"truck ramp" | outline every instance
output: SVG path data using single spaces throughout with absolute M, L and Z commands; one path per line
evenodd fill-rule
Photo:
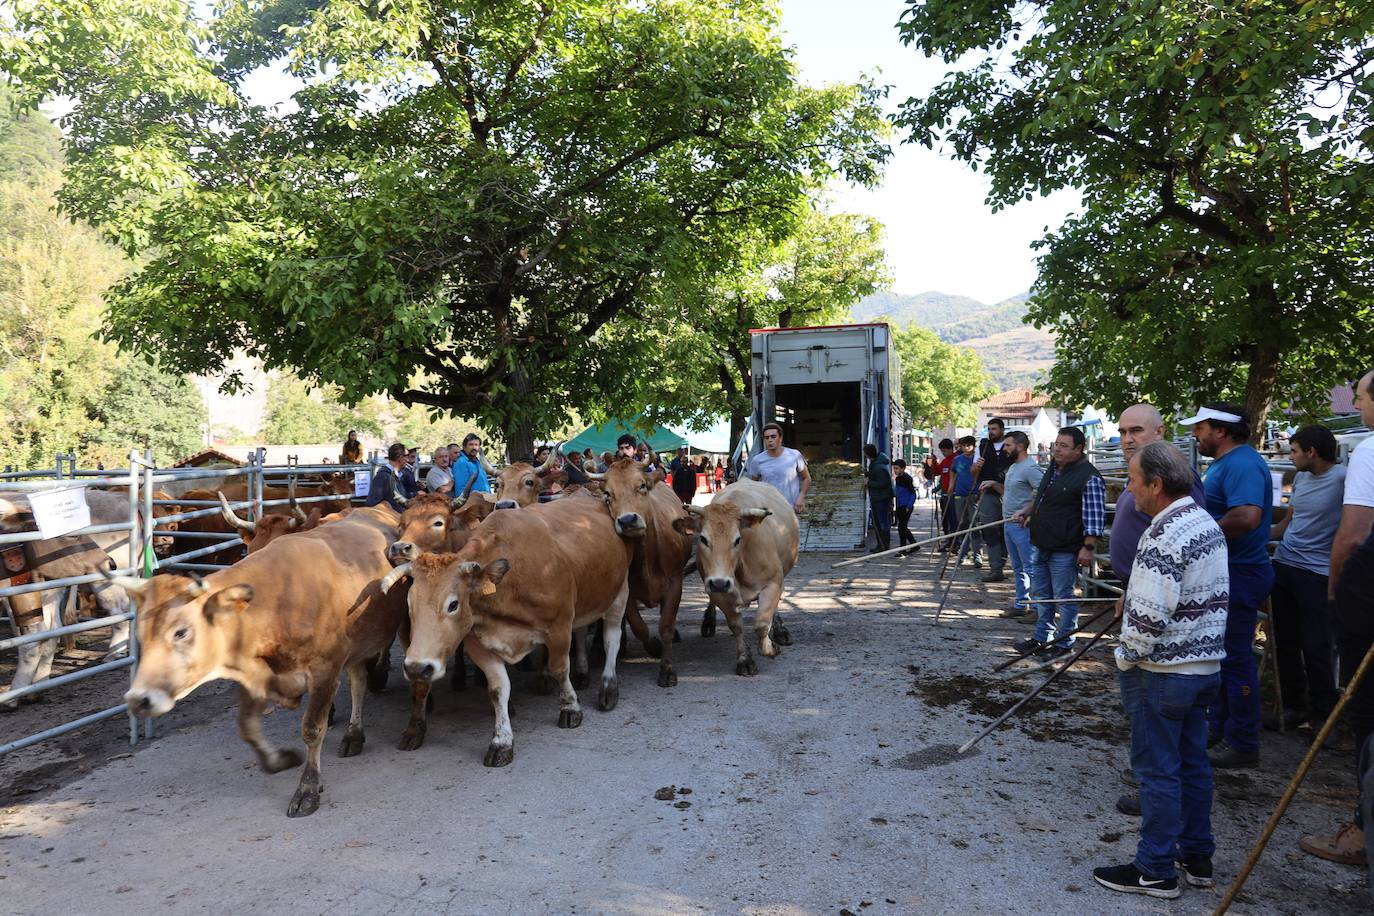
M 808 463 L 812 481 L 807 497 L 807 509 L 800 519 L 800 551 L 853 551 L 866 532 L 863 470 L 858 463 L 839 459 L 825 459 Z

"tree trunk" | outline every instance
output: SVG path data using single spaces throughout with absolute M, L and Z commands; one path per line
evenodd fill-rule
M 1276 344 L 1262 343 L 1254 346 L 1249 364 L 1244 406 L 1252 422 L 1250 444 L 1258 448 L 1263 440 L 1265 419 L 1273 404 L 1279 369 L 1280 352 Z
M 512 422 L 504 432 L 508 462 L 531 461 L 534 451 L 534 430 L 527 421 Z M 530 378 L 524 367 L 518 365 L 508 376 L 509 396 L 517 403 L 526 402 L 531 390 Z

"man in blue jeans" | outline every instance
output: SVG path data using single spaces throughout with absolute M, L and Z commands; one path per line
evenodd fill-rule
M 1227 401 L 1203 405 L 1198 414 L 1180 422 L 1191 427 L 1201 453 L 1214 459 L 1204 479 L 1206 508 L 1226 536 L 1229 556 L 1230 596 L 1226 635 L 1226 657 L 1221 666 L 1222 690 L 1212 708 L 1210 742 L 1216 745 L 1209 753 L 1215 768 L 1246 768 L 1258 765 L 1261 727 L 1258 667 L 1253 648 L 1259 609 L 1273 587 L 1274 575 L 1267 549 L 1272 519 L 1273 490 L 1271 473 L 1261 456 L 1247 442 L 1252 427 L 1242 406 Z
M 1137 452 L 1129 464 L 1129 486 L 1138 510 L 1151 515 L 1151 523 L 1141 538 L 1123 602 L 1123 621 L 1116 656 L 1123 705 L 1131 720 L 1131 764 L 1140 782 L 1141 826 L 1135 859 L 1130 863 L 1094 869 L 1094 880 L 1111 890 L 1165 898 L 1179 897 L 1179 870 L 1192 887 L 1211 887 L 1215 845 L 1211 830 L 1212 776 L 1206 749 L 1208 708 L 1219 693 L 1221 661 L 1225 656 L 1229 579 L 1226 542 L 1217 523 L 1190 498 L 1194 475 L 1188 460 L 1168 442 L 1154 442 Z
M 1071 601 L 1057 604 L 1041 603 L 1048 599 L 1072 599 L 1079 567 L 1087 567 L 1093 560 L 1097 542 L 1105 528 L 1105 488 L 1098 470 L 1084 457 L 1086 441 L 1082 430 L 1074 426 L 1060 429 L 1053 446 L 1053 465 L 1043 477 L 1031 506 L 1013 515 L 1014 522 L 1028 518 L 1032 546 L 1031 571 L 1033 601 L 1039 614 L 1034 636 L 1013 645 L 1020 654 L 1034 651 L 1047 662 L 1069 653 L 1078 624 L 1078 603 Z
M 1029 456 L 1030 442 L 1026 434 L 1018 430 L 1007 434 L 1002 452 L 1010 462 L 1001 482 L 987 482 L 982 485 L 1001 495 L 1005 542 L 1015 581 L 1015 597 L 1013 607 L 1002 613 L 1003 617 L 1016 617 L 1033 612 L 1030 602 L 1031 543 L 1029 530 L 1018 521 L 1011 520 L 1016 513 L 1029 506 L 1043 477 L 1043 472 Z

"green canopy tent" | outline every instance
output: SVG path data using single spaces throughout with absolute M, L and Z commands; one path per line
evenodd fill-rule
M 563 446 L 563 452 L 580 451 L 590 448 L 597 457 L 604 452 L 615 452 L 617 438 L 627 433 L 635 436 L 637 441 L 644 441 L 657 452 L 670 454 L 680 447 L 689 446 L 688 440 L 677 433 L 665 428 L 651 426 L 640 416 L 627 420 L 613 420 L 601 425 L 588 427 Z

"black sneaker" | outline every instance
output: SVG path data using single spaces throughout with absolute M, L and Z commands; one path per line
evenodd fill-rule
M 1210 857 L 1196 855 L 1183 858 L 1174 864 L 1189 886 L 1200 888 L 1214 888 L 1213 869 Z
M 1071 651 L 1068 647 L 1059 645 L 1049 645 L 1035 653 L 1036 657 L 1045 662 L 1053 662 L 1064 656 L 1068 655 Z
M 1025 655 L 1037 653 L 1045 648 L 1045 644 L 1034 638 L 1029 638 L 1012 643 L 1012 647 L 1018 654 Z
M 1181 893 L 1177 877 L 1162 879 L 1147 879 L 1131 862 L 1125 865 L 1097 868 L 1093 872 L 1093 877 L 1098 883 L 1107 888 L 1118 892 L 1140 894 L 1158 898 L 1171 899 L 1179 897 Z
M 1116 803 L 1116 810 L 1125 815 L 1134 817 L 1138 817 L 1142 816 L 1142 812 L 1139 795 L 1124 795 L 1119 797 Z
M 1228 769 L 1253 768 L 1257 766 L 1259 761 L 1259 755 L 1257 751 L 1247 752 L 1238 751 L 1224 740 L 1207 752 L 1213 769 Z
M 1140 780 L 1131 767 L 1127 767 L 1122 770 L 1120 774 L 1120 778 L 1123 783 L 1129 786 L 1136 788 L 1140 787 Z

